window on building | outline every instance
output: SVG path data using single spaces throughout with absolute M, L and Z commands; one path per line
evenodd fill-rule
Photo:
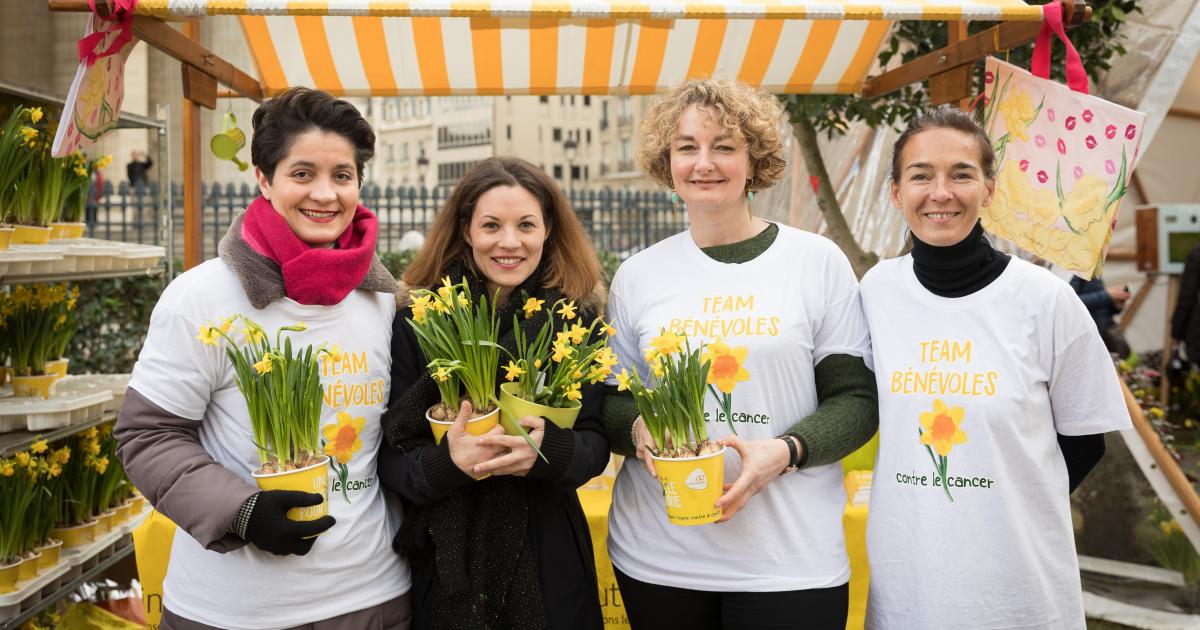
M 561 164 L 556 164 L 553 168 L 553 177 L 556 179 L 561 180 L 563 176 L 563 168 Z
M 571 94 L 570 99 L 570 105 L 575 107 L 576 103 L 576 96 Z
M 506 137 L 507 141 L 512 139 L 512 130 L 511 125 L 506 125 Z
M 566 101 L 566 97 L 564 95 L 560 95 L 559 101 L 559 105 L 561 106 L 565 106 Z
M 394 152 L 394 146 L 390 143 L 386 144 L 387 151 L 387 163 L 394 163 L 395 159 Z
M 548 96 L 540 96 L 539 98 L 539 102 L 542 103 L 548 103 Z
M 562 129 L 555 127 L 552 131 L 552 141 L 557 143 L 562 141 Z
M 591 129 L 586 130 L 586 141 L 589 145 L 592 141 L 592 136 Z
M 590 177 L 589 171 L 589 167 L 590 166 L 586 165 L 583 168 L 583 179 L 587 181 Z
M 591 97 L 587 95 L 583 96 L 583 105 L 588 108 L 591 104 Z
M 571 176 L 572 180 L 577 180 L 581 179 L 582 173 L 582 167 L 577 165 L 572 165 L 570 169 L 571 171 Z

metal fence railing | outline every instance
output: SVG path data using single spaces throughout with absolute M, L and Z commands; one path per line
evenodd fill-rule
M 569 196 L 577 214 L 598 250 L 612 252 L 623 258 L 687 227 L 686 215 L 681 205 L 673 204 L 665 193 L 656 192 L 602 189 L 572 191 Z M 101 199 L 94 211 L 88 210 L 88 235 L 96 238 L 162 245 L 157 216 L 158 185 L 154 182 L 147 187 L 134 188 L 123 182 L 114 187 L 111 182 L 105 182 Z M 424 234 L 450 191 L 444 187 L 429 189 L 380 187 L 369 185 L 362 190 L 361 202 L 379 216 L 380 225 L 377 249 L 381 252 L 396 251 L 405 232 L 415 231 Z M 257 189 L 245 184 L 214 184 L 205 185 L 203 192 L 203 257 L 207 259 L 216 256 L 217 245 L 236 213 L 245 208 L 257 193 Z M 174 212 L 174 238 L 177 257 L 182 253 L 183 206 L 181 185 L 172 183 L 171 190 Z

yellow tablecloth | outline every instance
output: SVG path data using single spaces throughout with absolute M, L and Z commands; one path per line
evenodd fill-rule
M 577 491 L 588 521 L 594 550 L 601 604 L 606 630 L 628 629 L 629 625 L 606 547 L 608 511 L 612 500 L 611 477 L 598 477 Z M 863 505 L 847 505 L 844 517 L 846 543 L 851 566 L 850 597 L 847 630 L 859 630 L 863 628 L 868 584 L 868 569 L 865 545 L 867 506 Z M 848 480 L 848 496 L 854 497 L 854 488 L 863 481 L 862 476 Z

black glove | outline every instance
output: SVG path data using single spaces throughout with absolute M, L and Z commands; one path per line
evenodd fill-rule
M 316 541 L 316 536 L 334 525 L 336 520 L 327 514 L 313 521 L 295 521 L 287 517 L 288 510 L 292 508 L 315 506 L 324 500 L 320 494 L 287 490 L 263 490 L 256 495 L 256 501 L 246 526 L 244 539 L 261 549 L 277 555 L 306 555 Z

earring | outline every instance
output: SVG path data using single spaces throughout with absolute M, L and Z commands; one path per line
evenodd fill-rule
M 677 192 L 673 191 L 671 191 L 670 195 L 670 199 L 672 203 L 678 203 L 680 202 L 680 198 Z
M 747 191 L 746 195 L 748 201 L 752 201 L 754 197 L 754 191 Z

